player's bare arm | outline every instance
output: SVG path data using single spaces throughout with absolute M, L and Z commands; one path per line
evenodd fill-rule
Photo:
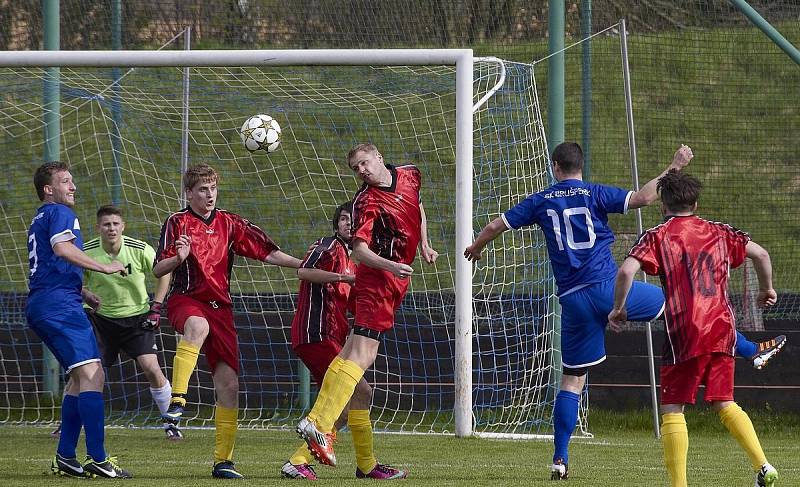
M 292 268 L 296 269 L 300 267 L 302 261 L 279 250 L 276 250 L 269 254 L 265 260 L 267 263 L 283 267 Z
M 777 300 L 777 294 L 773 288 L 772 279 L 772 270 L 771 259 L 768 252 L 757 243 L 751 241 L 746 244 L 745 250 L 747 257 L 752 259 L 759 283 L 759 292 L 757 298 L 758 305 L 762 307 L 766 307 L 774 305 Z
M 181 235 L 174 243 L 176 250 L 176 255 L 158 262 L 153 268 L 153 273 L 156 278 L 160 278 L 171 273 L 188 258 L 191 250 L 191 237 L 187 235 Z
M 101 304 L 101 300 L 99 296 L 88 289 L 89 288 L 84 287 L 81 290 L 81 294 L 83 299 L 85 303 L 89 305 L 92 310 L 96 312 L 100 308 Z
M 473 243 L 465 249 L 464 256 L 470 261 L 476 261 L 481 259 L 482 252 L 486 245 L 508 229 L 505 222 L 502 218 L 498 217 L 483 228 Z
M 656 187 L 659 179 L 665 175 L 669 171 L 673 169 L 680 171 L 687 166 L 693 157 L 691 148 L 682 144 L 675 153 L 672 161 L 668 167 L 661 173 L 643 186 L 631 196 L 628 206 L 629 209 L 635 209 L 650 205 L 658 199 L 658 195 Z
M 625 303 L 632 285 L 635 274 L 641 269 L 641 265 L 639 261 L 632 257 L 627 257 L 618 270 L 615 286 L 614 299 L 613 307 L 608 316 L 608 323 L 612 331 L 620 331 L 620 327 L 627 319 L 627 312 L 625 308 Z
M 363 240 L 356 238 L 352 244 L 353 249 L 352 258 L 369 267 L 390 272 L 394 275 L 400 278 L 409 278 L 413 272 L 413 268 L 411 266 L 386 259 L 373 252 Z
M 353 285 L 355 282 L 355 275 L 351 274 L 337 273 L 314 268 L 299 268 L 297 272 L 299 279 L 309 282 L 318 284 L 322 284 L 340 282 L 344 282 Z
M 108 274 L 112 274 L 118 272 L 123 276 L 128 275 L 125 268 L 119 261 L 114 261 L 110 264 L 102 264 L 97 262 L 91 258 L 75 245 L 73 240 L 58 242 L 53 247 L 53 251 L 56 255 L 72 264 L 83 268 L 84 269 Z
M 420 235 L 421 235 L 419 247 L 421 256 L 426 263 L 430 264 L 434 264 L 439 254 L 430 246 L 428 238 L 427 227 L 427 220 L 423 205 L 421 202 L 419 205 L 421 216 L 421 230 Z

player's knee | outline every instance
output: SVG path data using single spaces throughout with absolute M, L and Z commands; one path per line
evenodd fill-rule
M 192 316 L 184 323 L 184 334 L 182 338 L 199 347 L 202 345 L 209 333 L 209 326 L 208 321 L 203 318 Z
M 369 409 L 372 397 L 372 388 L 363 378 L 357 385 L 351 400 L 351 409 Z
M 353 334 L 350 339 L 351 342 L 347 348 L 345 359 L 352 361 L 359 365 L 364 370 L 369 369 L 375 361 L 382 334 L 383 333 L 357 326 L 353 328 Z
M 74 369 L 70 373 L 71 381 L 74 381 L 76 386 L 79 391 L 98 391 L 102 392 L 105 378 L 104 370 L 100 361 L 85 364 Z
M 564 367 L 562 373 L 561 386 L 561 390 L 566 390 L 578 394 L 582 392 L 586 379 L 588 371 L 587 367 L 572 368 Z

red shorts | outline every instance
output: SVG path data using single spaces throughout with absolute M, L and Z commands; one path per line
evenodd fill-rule
M 330 364 L 340 352 L 342 348 L 337 342 L 330 340 L 325 340 L 320 342 L 301 344 L 293 348 L 295 353 L 308 368 L 316 383 L 321 386 L 325 375 Z
M 392 328 L 394 324 L 395 313 L 401 304 L 410 283 L 410 279 L 400 279 L 389 272 L 370 268 L 366 266 L 359 266 L 356 276 L 356 281 L 351 292 L 355 300 L 355 319 L 354 326 L 360 327 L 380 332 L 384 332 Z
M 723 353 L 715 353 L 698 356 L 675 365 L 661 366 L 661 404 L 694 404 L 696 400 L 696 391 L 703 383 L 706 387 L 704 397 L 705 402 L 718 401 L 732 401 L 734 389 L 734 357 Z
M 179 333 L 184 334 L 184 326 L 189 317 L 195 316 L 203 318 L 209 323 L 209 331 L 202 348 L 213 374 L 219 361 L 226 363 L 238 374 L 239 370 L 239 352 L 238 339 L 233 320 L 232 305 L 223 305 L 216 307 L 207 302 L 199 301 L 193 298 L 175 293 L 169 299 L 167 304 L 168 318 L 174 329 Z

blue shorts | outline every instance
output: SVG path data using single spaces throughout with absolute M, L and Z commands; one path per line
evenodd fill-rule
M 96 338 L 92 326 L 81 306 L 68 306 L 57 314 L 49 315 L 43 318 L 28 315 L 29 326 L 40 338 L 54 355 L 64 370 L 68 373 L 74 368 L 88 363 L 101 361 Z
M 562 307 L 561 318 L 561 345 L 562 365 L 567 368 L 580 368 L 595 365 L 605 360 L 604 334 L 610 312 L 613 306 L 615 278 L 604 282 L 593 284 L 561 297 L 559 301 Z M 635 281 L 627 298 L 626 307 L 629 321 L 650 321 L 660 316 L 664 308 L 664 297 L 662 289 L 657 286 L 639 281 Z

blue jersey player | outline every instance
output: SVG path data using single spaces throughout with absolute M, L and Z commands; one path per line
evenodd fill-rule
M 48 162 L 39 167 L 34 176 L 34 183 L 39 199 L 44 203 L 37 209 L 28 234 L 28 243 L 30 274 L 26 315 L 29 326 L 42 340 L 69 375 L 62 404 L 61 433 L 57 452 L 51 464 L 51 471 L 57 475 L 126 478 L 131 476 L 106 454 L 104 446 L 104 403 L 103 396 L 104 374 L 93 329 L 82 307 L 83 268 L 109 274 L 118 272 L 125 275 L 125 267 L 116 261 L 106 265 L 94 261 L 82 251 L 82 237 L 78 220 L 73 210 L 76 188 L 66 162 Z M 82 427 L 84 431 L 88 458 L 83 464 L 77 460 L 76 448 Z M 96 307 L 99 303 L 88 303 Z
M 604 335 L 608 314 L 613 306 L 614 285 L 617 267 L 611 252 L 614 236 L 608 225 L 608 213 L 622 213 L 651 204 L 658 198 L 656 188 L 657 180 L 670 169 L 682 170 L 693 157 L 691 149 L 682 144 L 666 170 L 635 192 L 614 187 L 584 182 L 582 178 L 583 154 L 579 144 L 566 142 L 556 147 L 552 155 L 552 168 L 556 183 L 544 190 L 530 196 L 486 226 L 463 254 L 470 260 L 479 260 L 485 246 L 505 231 L 538 224 L 544 235 L 562 309 L 561 336 L 563 374 L 553 413 L 555 451 L 550 477 L 555 480 L 567 479 L 568 473 L 568 443 L 577 422 L 580 395 L 584 387 L 588 368 L 605 360 Z M 632 321 L 649 321 L 658 317 L 664 309 L 664 295 L 659 287 L 641 282 L 635 282 L 626 302 L 628 319 Z M 750 358 L 756 353 L 758 345 L 737 334 L 737 351 Z

